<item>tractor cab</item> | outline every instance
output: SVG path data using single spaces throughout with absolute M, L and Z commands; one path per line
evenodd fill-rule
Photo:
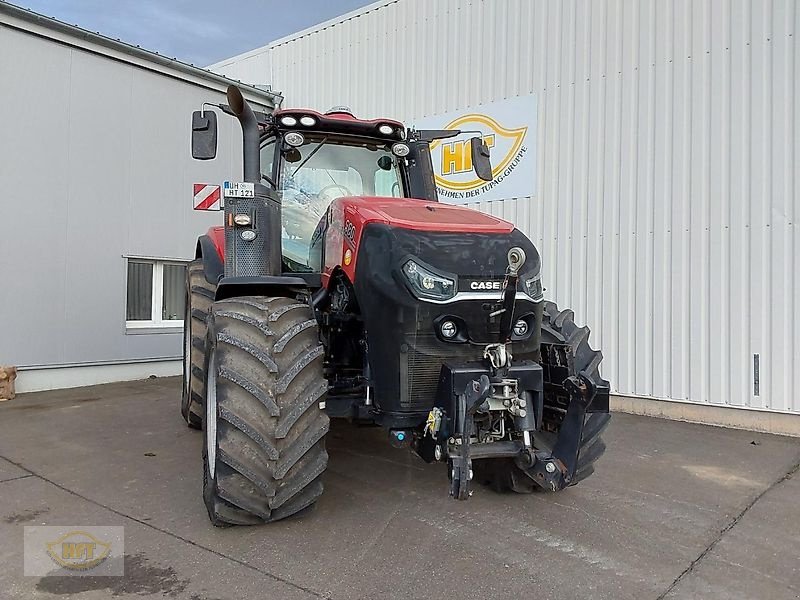
M 290 109 L 277 111 L 263 129 L 260 154 L 262 179 L 275 189 L 280 197 L 282 208 L 281 240 L 284 272 L 304 272 L 323 271 L 321 247 L 314 248 L 316 242 L 320 242 L 325 216 L 332 202 L 342 197 L 383 198 L 409 198 L 431 202 L 437 201 L 428 146 L 432 133 L 438 137 L 455 137 L 460 131 L 408 131 L 400 122 L 387 119 L 362 120 L 355 117 L 349 108 L 338 106 L 322 114 L 306 109 Z M 492 173 L 488 155 L 480 138 L 475 138 L 474 164 L 479 165 L 477 171 Z M 423 181 L 430 183 L 424 186 L 418 184 Z
M 364 120 L 356 118 L 347 106 L 335 106 L 323 114 L 309 109 L 283 109 L 270 114 L 253 113 L 258 130 L 258 182 L 276 194 L 281 206 L 280 231 L 283 273 L 310 273 L 320 269 L 319 258 L 312 252 L 313 238 L 332 202 L 341 197 L 406 198 L 432 202 L 438 202 L 430 156 L 429 144 L 432 140 L 454 137 L 467 133 L 459 130 L 407 130 L 402 123 L 389 119 Z M 491 167 L 488 149 L 480 137 L 470 139 L 471 162 L 478 177 L 491 181 Z M 207 128 L 193 133 L 193 149 L 208 144 L 211 137 L 216 138 L 216 119 Z M 233 114 L 230 105 L 219 105 L 223 111 Z M 214 158 L 215 152 L 204 158 Z
M 340 197 L 408 197 L 410 193 L 408 157 L 410 150 L 404 126 L 396 121 L 382 120 L 357 120 L 347 108 L 339 107 L 323 114 L 314 111 L 295 109 L 278 111 L 272 115 L 272 122 L 265 127 L 261 139 L 261 172 L 263 181 L 275 189 L 280 197 L 282 207 L 281 232 L 282 250 L 285 270 L 292 272 L 312 271 L 311 249 L 314 234 L 332 202 Z

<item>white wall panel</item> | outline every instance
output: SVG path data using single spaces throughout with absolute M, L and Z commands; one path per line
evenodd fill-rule
M 222 220 L 220 214 L 191 211 L 191 184 L 238 177 L 241 172 L 241 134 L 238 122 L 223 115 L 219 120 L 219 157 L 209 162 L 192 161 L 190 151 L 191 113 L 205 101 L 224 102 L 226 82 L 201 72 L 193 74 L 102 46 L 47 19 L 16 18 L 17 9 L 0 2 L 0 105 L 4 110 L 0 136 L 0 180 L 2 215 L 0 222 L 0 363 L 28 367 L 138 361 L 146 359 L 180 358 L 182 339 L 180 328 L 167 333 L 126 335 L 126 255 L 193 259 L 197 237 Z M 270 102 L 264 93 L 245 89 L 250 101 Z
M 285 94 L 287 106 L 307 105 L 320 109 L 345 102 L 363 117 L 394 116 L 408 120 L 533 92 L 539 96 L 539 181 L 536 197 L 477 204 L 480 209 L 513 221 L 530 235 L 543 254 L 547 296 L 574 309 L 578 320 L 589 324 L 605 355 L 604 372 L 620 394 L 800 413 L 800 397 L 793 392 L 792 375 L 800 370 L 800 241 L 798 237 L 800 130 L 798 123 L 800 64 L 797 37 L 800 13 L 796 0 L 399 0 L 381 2 L 252 52 L 241 68 L 236 58 L 216 67 L 223 73 L 259 84 L 267 74 L 251 75 L 255 63 L 271 68 L 269 83 Z M 754 393 L 753 354 L 760 354 L 760 392 Z

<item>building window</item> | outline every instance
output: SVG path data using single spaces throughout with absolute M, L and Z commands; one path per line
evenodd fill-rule
M 185 283 L 186 263 L 133 258 L 127 260 L 127 295 L 126 324 L 128 328 L 158 328 L 182 327 L 185 307 Z

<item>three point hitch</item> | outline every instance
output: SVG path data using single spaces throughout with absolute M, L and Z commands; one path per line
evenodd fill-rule
M 448 439 L 447 448 L 451 482 L 450 494 L 454 499 L 465 500 L 471 496 L 470 485 L 473 473 L 472 460 L 484 458 L 513 458 L 519 468 L 541 487 L 549 491 L 559 491 L 570 484 L 576 472 L 586 413 L 597 393 L 596 385 L 583 373 L 565 379 L 564 386 L 570 399 L 557 439 L 551 451 L 536 451 L 531 443 L 530 432 L 525 429 L 521 438 L 513 441 L 500 441 L 488 443 L 477 443 L 473 441 L 474 415 L 489 412 L 492 384 L 488 376 L 484 375 L 468 383 L 463 393 L 458 395 L 453 435 Z

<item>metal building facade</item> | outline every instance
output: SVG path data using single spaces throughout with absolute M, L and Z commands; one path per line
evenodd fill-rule
M 191 113 L 205 101 L 223 102 L 228 81 L 221 77 L 0 2 L 0 105 L 4 113 L 0 130 L 0 187 L 3 191 L 0 224 L 0 364 L 19 366 L 18 391 L 79 385 L 158 374 L 179 374 L 182 351 L 181 329 L 137 330 L 126 329 L 126 273 L 128 257 L 181 260 L 193 259 L 197 236 L 221 220 L 220 213 L 192 212 L 192 184 L 241 176 L 241 136 L 235 119 L 220 119 L 220 153 L 216 160 L 198 164 L 190 155 Z M 250 87 L 245 93 L 251 101 L 270 107 L 275 96 Z
M 392 116 L 410 120 L 534 92 L 539 101 L 537 197 L 477 204 L 478 208 L 512 221 L 531 236 L 543 255 L 546 296 L 575 311 L 577 320 L 593 327 L 593 343 L 604 350 L 604 372 L 619 395 L 800 414 L 800 400 L 791 381 L 800 368 L 800 239 L 798 235 L 800 151 L 799 99 L 800 59 L 797 42 L 800 8 L 795 0 L 386 0 L 213 66 L 218 72 L 253 83 L 271 83 L 285 95 L 287 105 L 321 109 L 347 103 L 362 117 Z

